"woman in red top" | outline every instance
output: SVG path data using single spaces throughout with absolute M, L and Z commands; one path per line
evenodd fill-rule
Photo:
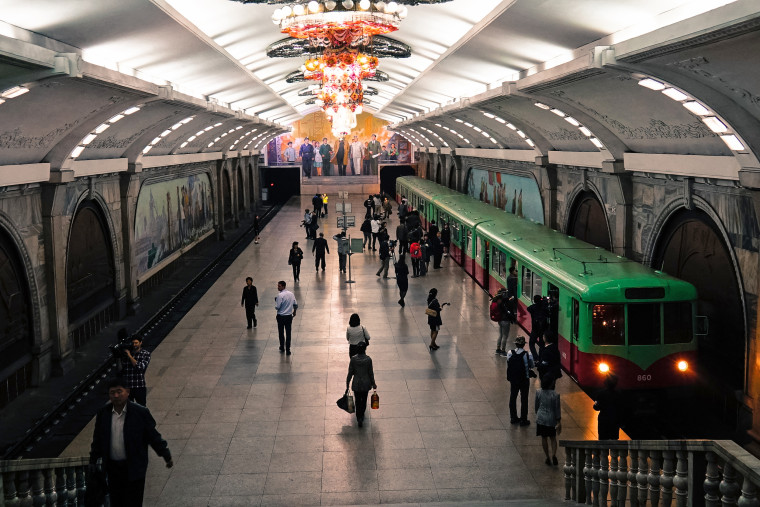
M 413 272 L 412 278 L 420 277 L 420 263 L 422 256 L 422 252 L 420 244 L 417 242 L 413 242 L 409 248 L 410 256 L 412 260 L 412 264 Z

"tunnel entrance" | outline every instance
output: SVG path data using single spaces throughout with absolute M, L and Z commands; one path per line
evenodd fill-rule
M 710 375 L 711 380 L 724 383 L 725 387 L 733 391 L 740 391 L 744 388 L 745 368 L 745 352 L 746 348 L 743 306 L 739 286 L 730 254 L 715 223 L 707 214 L 701 211 L 689 211 L 683 210 L 670 219 L 661 233 L 653 259 L 653 267 L 693 284 L 698 292 L 698 314 L 707 316 L 709 320 L 709 333 L 699 339 L 699 364 Z
M 567 233 L 591 244 L 610 251 L 612 250 L 611 241 L 605 211 L 598 199 L 592 192 L 584 191 L 579 194 L 576 199 L 570 214 Z
M 414 176 L 415 174 L 413 167 L 406 165 L 392 165 L 386 165 L 381 167 L 380 174 L 380 191 L 394 197 L 396 194 L 396 178 L 404 176 Z
M 29 386 L 32 380 L 32 313 L 30 297 L 23 265 L 12 241 L 4 231 L 0 231 L 0 408 L 2 408 L 15 398 Z
M 66 272 L 69 330 L 69 335 L 77 348 L 112 321 L 118 319 L 118 312 L 115 297 L 115 272 L 108 228 L 101 211 L 94 203 L 86 202 L 80 206 L 73 220 L 67 250 L 67 268 Z

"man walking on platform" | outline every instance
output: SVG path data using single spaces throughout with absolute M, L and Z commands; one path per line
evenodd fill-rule
M 167 443 L 156 429 L 156 423 L 148 408 L 128 400 L 130 390 L 122 379 L 112 379 L 107 383 L 109 402 L 97 412 L 90 454 L 90 466 L 93 467 L 100 458 L 107 474 L 110 505 L 114 507 L 142 507 L 145 482 L 148 465 L 148 446 L 152 447 L 156 453 L 164 459 L 167 468 L 172 468 L 173 462 Z
M 258 304 L 257 290 L 253 283 L 253 279 L 250 277 L 246 277 L 246 285 L 243 290 L 241 302 L 241 306 L 245 308 L 247 321 L 247 329 L 252 329 L 252 323 L 254 328 L 257 324 L 255 313 L 255 308 Z
M 367 148 L 369 153 L 370 159 L 370 175 L 378 175 L 379 158 L 382 148 L 380 144 L 377 140 L 377 136 L 373 134 Z
M 305 176 L 310 179 L 312 171 L 312 166 L 315 155 L 314 146 L 310 142 L 308 137 L 306 137 L 303 144 L 301 146 L 299 151 L 299 155 L 302 159 L 302 169 Z
M 314 242 L 312 250 L 313 256 L 315 253 L 315 270 L 319 272 L 319 265 L 321 261 L 321 265 L 322 271 L 325 271 L 326 262 L 325 261 L 325 253 L 329 254 L 329 249 L 327 241 L 324 238 L 324 233 L 319 233 L 319 237 Z
M 526 426 L 531 424 L 527 418 L 528 410 L 528 396 L 530 384 L 530 378 L 536 376 L 532 371 L 534 364 L 531 354 L 524 349 L 526 342 L 525 337 L 519 335 L 515 340 L 516 349 L 508 351 L 507 358 L 507 379 L 510 383 L 510 397 L 509 402 L 510 420 L 511 424 L 518 424 L 522 426 Z M 519 419 L 517 415 L 516 401 L 519 394 L 521 401 L 521 413 Z
M 279 281 L 277 285 L 279 293 L 275 298 L 276 319 L 278 327 L 279 343 L 280 343 L 279 350 L 281 352 L 285 351 L 287 355 L 291 355 L 291 337 L 292 321 L 296 314 L 298 306 L 296 299 L 292 292 L 286 290 L 286 281 Z
M 349 253 L 349 249 L 350 249 L 348 240 L 346 237 L 345 232 L 342 232 L 332 237 L 338 242 L 337 252 L 339 259 L 339 269 L 341 273 L 346 273 L 346 258 Z
M 132 345 L 131 349 L 125 349 L 122 359 L 122 376 L 127 384 L 123 385 L 129 389 L 129 399 L 143 406 L 146 406 L 147 390 L 145 375 L 146 371 L 151 359 L 151 353 L 142 348 L 142 338 L 138 335 L 134 335 L 131 341 Z

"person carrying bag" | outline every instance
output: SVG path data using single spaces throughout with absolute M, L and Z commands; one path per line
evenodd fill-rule
M 360 325 L 360 318 L 358 314 L 355 313 L 351 315 L 346 333 L 346 337 L 349 344 L 349 357 L 352 357 L 358 353 L 361 345 L 366 349 L 369 344 L 370 335 L 363 326 Z
M 373 367 L 371 358 L 366 355 L 366 345 L 360 343 L 357 354 L 351 358 L 349 365 L 346 381 L 347 390 L 351 384 L 351 388 L 354 392 L 356 416 L 359 428 L 363 426 L 364 416 L 366 409 L 368 394 L 370 388 L 377 390 L 377 386 L 375 382 Z

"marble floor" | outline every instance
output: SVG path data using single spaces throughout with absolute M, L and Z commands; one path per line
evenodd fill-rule
M 252 244 L 154 351 L 148 373 L 148 404 L 174 456 L 175 466 L 168 471 L 153 451 L 145 490 L 146 505 L 342 505 L 361 504 L 552 505 L 564 499 L 563 468 L 546 466 L 534 423 L 525 428 L 509 424 L 505 359 L 494 355 L 497 326 L 488 319 L 488 297 L 452 260 L 444 259 L 443 268 L 411 281 L 405 309 L 399 306 L 395 280 L 375 277 L 380 262 L 376 251 L 351 256 L 353 284 L 345 283 L 347 276 L 339 273 L 334 242 L 337 196 L 332 196 L 330 216 L 320 224 L 331 248 L 326 272 L 314 272 L 310 248 L 300 224 L 304 208 L 311 208 L 310 195 L 292 199 L 262 232 L 260 244 Z M 345 332 L 350 314 L 358 312 L 372 339 L 367 353 L 372 356 L 380 400 L 379 410 L 368 410 L 364 427 L 359 429 L 354 418 L 334 405 L 343 392 L 349 358 Z M 564 376 L 556 388 L 562 395 L 563 439 L 596 439 L 596 418 L 590 399 Z M 299 309 L 293 325 L 292 356 L 279 353 L 274 304 L 277 280 L 285 280 L 298 299 Z M 438 288 L 440 301 L 452 303 L 442 311 L 443 325 L 438 340 L 441 349 L 430 353 L 425 298 L 430 287 Z M 259 292 L 258 327 L 247 331 L 240 296 L 245 277 L 252 276 Z M 305 253 L 300 282 L 295 284 L 286 257 L 291 242 L 298 240 Z M 87 455 L 93 423 L 65 450 L 64 455 Z M 350 198 L 359 226 L 363 213 L 361 194 Z M 397 219 L 390 219 L 389 230 L 394 237 Z M 356 237 L 362 236 L 357 227 L 348 231 Z

